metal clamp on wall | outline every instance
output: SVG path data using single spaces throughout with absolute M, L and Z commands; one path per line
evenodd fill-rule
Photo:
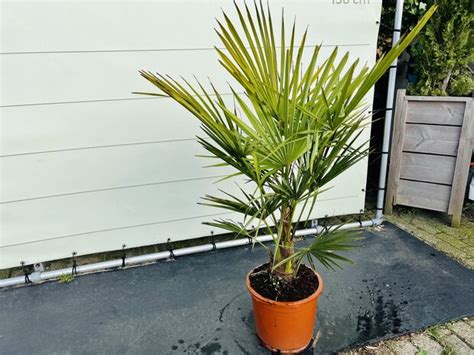
M 75 257 L 77 254 L 78 253 L 74 252 L 72 254 L 72 269 L 71 273 L 72 275 L 76 275 L 78 274 L 77 271 L 77 263 Z
M 25 264 L 22 260 L 21 264 L 22 270 L 24 274 L 24 276 L 25 284 L 29 284 L 33 282 L 29 279 L 28 273 L 25 268 Z
M 176 257 L 173 251 L 173 246 L 170 238 L 168 238 L 167 243 L 167 247 L 170 254 L 170 255 L 169 259 L 171 260 L 175 260 L 176 258 Z
M 363 223 L 362 218 L 364 212 L 361 208 L 359 215 L 358 216 L 358 221 L 360 225 L 360 229 L 361 228 L 363 227 Z
M 124 268 L 125 266 L 126 252 L 125 247 L 126 249 L 126 245 L 124 243 L 122 246 L 122 253 L 121 260 L 122 258 L 122 263 L 121 267 Z
M 373 117 L 375 115 L 382 112 L 393 111 L 393 108 L 389 107 L 387 107 L 383 109 L 378 109 L 373 111 L 372 114 Z M 379 118 L 382 119 L 384 118 Z
M 376 25 L 377 24 L 381 27 L 389 30 L 393 32 L 397 32 L 401 33 L 401 29 L 396 28 L 382 23 L 380 21 L 376 21 Z
M 323 232 L 325 233 L 328 233 L 329 231 L 329 229 L 327 221 L 323 219 L 324 220 L 321 220 L 319 225 L 323 228 Z M 323 217 L 327 218 L 330 216 L 326 215 Z
M 214 231 L 211 231 L 211 237 L 212 251 L 214 251 L 218 248 L 217 247 L 215 242 Z

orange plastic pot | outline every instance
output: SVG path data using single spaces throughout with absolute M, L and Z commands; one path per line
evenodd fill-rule
M 304 350 L 309 344 L 313 336 L 317 306 L 317 302 L 323 290 L 323 282 L 319 274 L 313 270 L 318 280 L 318 287 L 312 295 L 303 300 L 292 302 L 283 302 L 271 300 L 264 297 L 257 293 L 250 285 L 250 275 L 253 270 L 247 274 L 246 285 L 251 295 L 253 306 L 256 329 L 258 337 L 267 348 L 273 351 L 279 351 L 283 353 L 295 353 Z

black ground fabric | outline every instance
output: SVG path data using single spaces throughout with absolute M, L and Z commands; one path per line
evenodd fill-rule
M 102 273 L 80 276 L 67 285 L 54 282 L 0 291 L 0 354 L 254 354 L 268 354 L 256 339 L 250 299 L 245 287 L 245 274 L 257 265 L 266 261 L 266 255 L 262 247 L 222 250 L 182 257 L 172 261 Z M 474 315 L 474 272 L 466 269 L 443 254 L 390 224 L 385 224 L 382 230 L 365 232 L 360 248 L 349 253 L 354 263 L 337 272 L 319 269 L 324 281 L 324 291 L 320 299 L 316 331 L 320 330 L 321 336 L 314 353 L 330 353 L 348 347 L 417 330 L 437 323 Z M 305 354 L 314 352 L 308 349 Z

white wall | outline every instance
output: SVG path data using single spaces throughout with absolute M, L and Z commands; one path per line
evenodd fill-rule
M 0 268 L 4 268 L 70 256 L 73 250 L 80 255 L 129 247 L 141 246 L 164 242 L 169 238 L 175 241 L 209 235 L 211 229 L 200 223 L 218 216 L 229 216 L 225 212 L 197 205 L 200 196 L 233 185 L 228 182 L 215 185 L 215 181 L 227 171 L 202 169 L 208 162 L 194 157 L 201 149 L 193 137 L 200 132 L 196 121 L 184 110 L 168 99 L 138 97 L 130 92 L 154 90 L 136 73 L 140 68 L 189 77 L 194 74 L 205 80 L 209 75 L 224 93 L 229 78 L 218 65 L 213 45 L 218 43 L 213 27 L 221 9 L 232 9 L 231 0 L 79 1 L 1 1 L 1 42 L 0 57 L 1 79 L 0 123 L 1 135 L 0 158 L 1 179 L 0 208 Z M 309 25 L 309 46 L 323 43 L 325 55 L 337 45 L 370 64 L 374 62 L 381 0 L 370 0 L 370 4 L 333 4 L 333 0 L 271 0 L 271 5 L 277 18 L 283 3 L 288 22 L 296 16 L 300 31 Z M 320 197 L 315 216 L 357 213 L 364 207 L 367 162 L 364 161 L 336 180 L 333 188 Z

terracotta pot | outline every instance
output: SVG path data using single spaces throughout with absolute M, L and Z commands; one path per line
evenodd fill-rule
M 309 344 L 313 336 L 317 306 L 317 302 L 323 290 L 323 282 L 319 274 L 313 271 L 317 277 L 319 285 L 315 292 L 310 296 L 303 300 L 292 302 L 283 302 L 271 300 L 264 297 L 259 294 L 251 287 L 249 278 L 253 270 L 247 274 L 246 284 L 252 298 L 255 322 L 257 334 L 264 345 L 269 349 L 273 351 L 279 351 L 283 353 L 293 353 L 304 350 Z

